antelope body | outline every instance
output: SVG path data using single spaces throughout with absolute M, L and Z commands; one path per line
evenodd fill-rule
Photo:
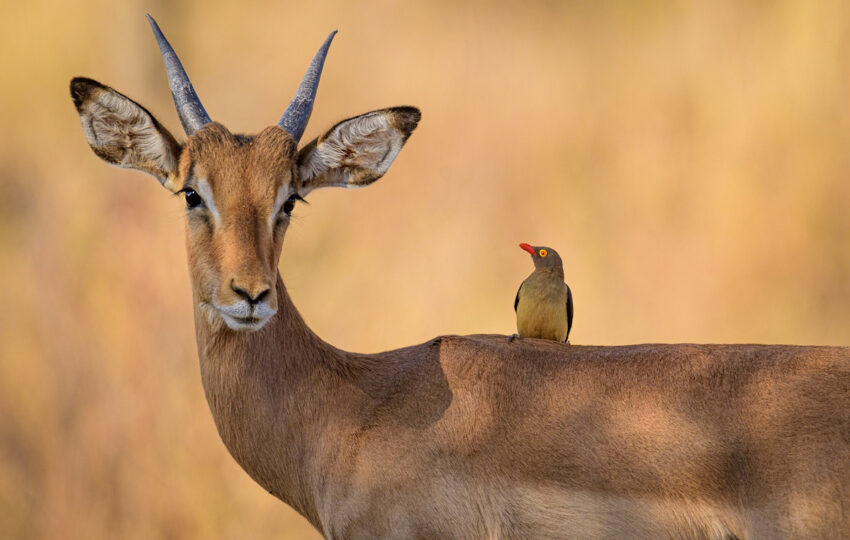
M 170 45 L 151 20 L 165 59 L 175 102 L 188 138 L 182 145 L 140 105 L 112 89 L 89 79 L 74 79 L 70 87 L 89 145 L 107 162 L 152 173 L 169 191 L 186 193 L 187 237 L 198 351 L 204 388 L 218 432 L 233 457 L 261 486 L 297 510 L 328 538 L 795 538 L 850 537 L 850 348 L 741 345 L 646 345 L 584 348 L 528 338 L 508 343 L 503 336 L 444 336 L 416 346 L 370 355 L 343 352 L 322 341 L 305 324 L 288 296 L 276 267 L 293 204 L 317 187 L 366 185 L 383 175 L 420 119 L 414 107 L 390 108 L 347 119 L 298 151 L 331 35 L 318 53 L 282 120 L 255 136 L 235 135 L 208 118 Z

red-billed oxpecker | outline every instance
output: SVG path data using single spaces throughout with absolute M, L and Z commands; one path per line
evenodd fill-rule
M 565 283 L 562 261 L 556 251 L 547 247 L 532 246 L 523 242 L 519 247 L 531 254 L 536 269 L 521 284 L 515 297 L 514 308 L 516 313 L 518 337 L 546 339 L 567 343 L 573 320 L 573 301 L 570 287 Z

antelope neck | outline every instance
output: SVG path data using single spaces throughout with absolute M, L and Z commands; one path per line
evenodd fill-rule
M 333 437 L 330 428 L 338 418 L 339 402 L 353 397 L 344 379 L 335 375 L 336 368 L 345 365 L 348 355 L 323 341 L 311 331 L 295 308 L 278 273 L 277 280 L 278 312 L 262 329 L 250 333 L 231 330 L 219 321 L 211 322 L 195 303 L 196 337 L 204 391 L 219 434 L 231 454 L 249 475 L 268 491 L 292 506 L 320 528 L 311 481 L 333 462 L 334 456 L 325 451 L 327 437 Z

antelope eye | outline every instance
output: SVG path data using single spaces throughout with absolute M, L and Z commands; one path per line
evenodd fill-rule
M 283 204 L 282 209 L 285 214 L 290 215 L 295 206 L 295 202 L 301 198 L 298 195 L 294 194 L 288 198 Z
M 186 204 L 188 209 L 193 209 L 203 204 L 202 198 L 193 190 L 187 189 L 184 193 Z

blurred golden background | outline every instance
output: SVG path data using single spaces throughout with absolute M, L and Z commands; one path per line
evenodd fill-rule
M 347 350 L 376 351 L 412 344 L 446 333 L 513 332 L 515 288 L 533 268 L 518 242 L 548 245 L 559 250 L 577 303 L 572 343 L 691 342 L 850 344 L 850 4 L 838 1 L 596 2 L 158 2 L 89 0 L 75 3 L 15 2 L 3 6 L 0 102 L 0 276 L 0 535 L 9 538 L 314 538 L 308 523 L 253 483 L 228 455 L 215 430 L 202 393 L 195 350 L 183 232 L 183 203 L 141 173 L 108 167 L 89 151 L 67 91 L 71 76 L 90 76 L 138 100 L 182 138 L 159 54 L 144 15 L 152 13 L 176 47 L 210 115 L 235 131 L 254 132 L 278 120 L 310 59 L 329 29 L 338 28 L 305 142 L 344 117 L 391 105 L 414 104 L 423 110 L 423 121 L 386 177 L 367 189 L 318 191 L 296 209 L 280 265 L 286 284 L 309 324 L 326 340 Z

